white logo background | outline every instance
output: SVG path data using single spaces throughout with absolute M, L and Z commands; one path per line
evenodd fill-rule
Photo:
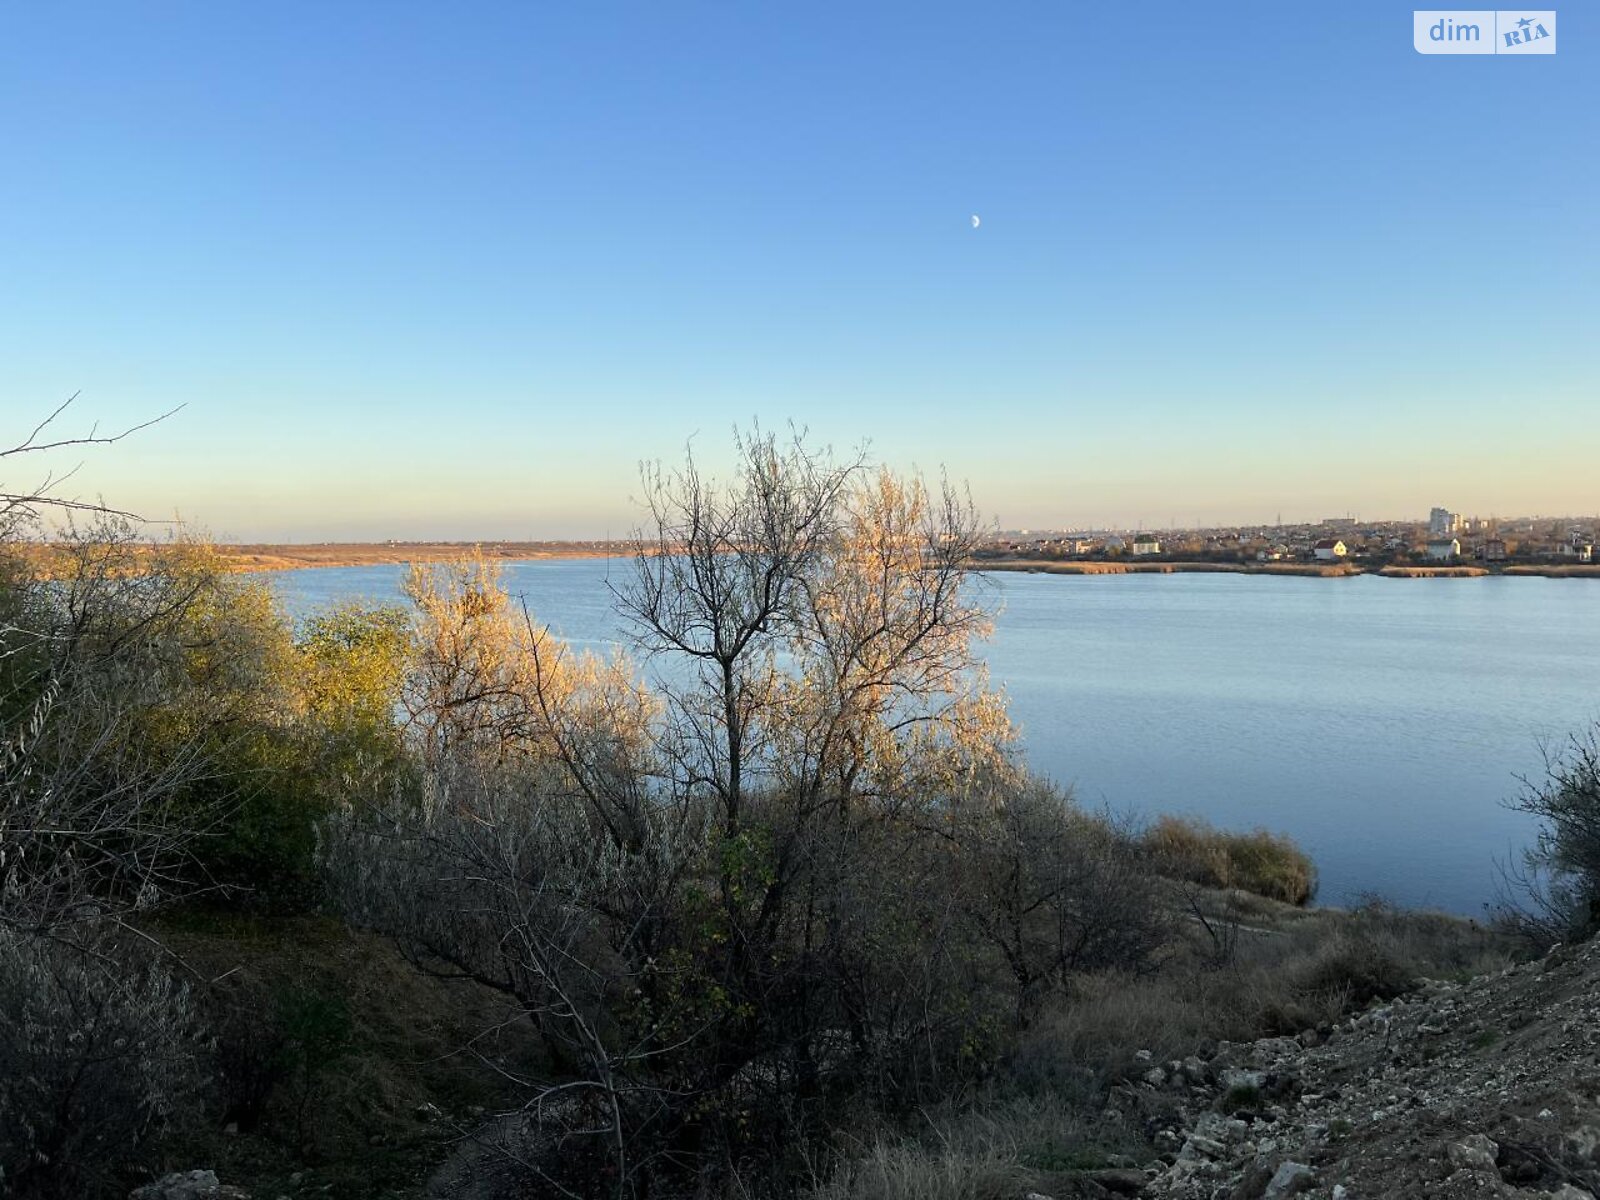
M 1415 10 L 1414 15 L 1414 48 L 1422 54 L 1556 54 L 1556 10 Z

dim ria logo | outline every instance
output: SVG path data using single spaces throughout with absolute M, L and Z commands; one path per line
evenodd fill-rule
M 1556 12 L 1552 10 L 1526 11 L 1504 10 L 1416 10 L 1414 14 L 1414 47 L 1421 54 L 1556 54 Z

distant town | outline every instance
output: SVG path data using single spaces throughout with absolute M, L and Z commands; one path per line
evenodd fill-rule
M 979 549 L 978 560 L 991 564 L 1148 562 L 1232 564 L 1236 566 L 1337 568 L 1342 564 L 1354 569 L 1395 573 L 1490 573 L 1499 569 L 1538 568 L 1545 574 L 1555 568 L 1592 566 L 1598 518 L 1482 518 L 1435 506 L 1425 519 L 1368 522 L 1348 517 L 1328 518 L 1315 523 L 1260 525 L 1191 529 L 1014 530 L 998 532 Z
M 1600 517 L 1481 518 L 1435 507 L 1424 520 L 1366 521 L 1342 516 L 1313 523 L 1165 529 L 1000 530 L 985 538 L 974 553 L 974 566 L 986 570 L 1032 570 L 1089 574 L 1178 570 L 1255 571 L 1266 573 L 1333 575 L 1380 573 L 1393 576 L 1516 574 L 1600 576 L 1593 551 Z M 630 556 L 635 550 L 630 541 L 385 541 L 366 543 L 222 544 L 217 547 L 234 570 L 259 571 L 448 560 L 472 553 L 503 560 Z

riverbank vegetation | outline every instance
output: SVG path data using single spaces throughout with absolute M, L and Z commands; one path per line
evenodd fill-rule
M 1425 579 L 1442 578 L 1483 578 L 1493 573 L 1487 568 L 1478 566 L 1447 565 L 1429 566 L 1392 565 L 1384 567 L 1376 573 L 1385 578 Z
M 938 1196 L 933 1179 L 1040 1179 L 1158 1153 L 1109 1103 L 1145 1070 L 1219 1039 L 1310 1029 L 1429 975 L 1465 973 L 1514 952 L 1502 937 L 1446 916 L 1305 909 L 1316 884 L 1309 860 L 1285 840 L 1167 820 L 1144 830 L 1091 813 L 1021 767 L 1004 705 L 976 653 L 991 618 L 966 576 L 980 525 L 966 495 L 760 433 L 739 441 L 734 474 L 718 482 L 694 464 L 644 474 L 645 522 L 616 602 L 635 632 L 631 652 L 601 656 L 565 645 L 504 589 L 484 557 L 414 566 L 404 608 L 346 606 L 291 624 L 265 584 L 234 574 L 212 545 L 180 539 L 153 551 L 106 513 L 64 536 L 47 578 L 23 553 L 0 556 L 0 1183 L 18 1198 L 120 1196 L 150 1174 L 203 1165 L 269 1195 Z M 20 546 L 37 503 L 13 506 L 0 546 Z
M 1199 819 L 1165 816 L 1157 819 L 1142 836 L 1142 847 L 1155 870 L 1166 875 L 1222 890 L 1232 889 L 1301 907 L 1313 900 L 1317 885 L 1316 868 L 1308 855 L 1288 839 L 1260 829 L 1249 832 L 1219 831 Z

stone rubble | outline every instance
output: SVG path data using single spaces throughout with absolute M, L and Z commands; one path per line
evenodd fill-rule
M 134 1189 L 130 1194 L 130 1200 L 250 1200 L 249 1194 L 241 1189 L 220 1183 L 215 1171 L 207 1169 L 198 1169 L 182 1172 L 175 1172 L 149 1184 Z
M 1152 1064 L 1111 1098 L 1124 1121 L 1140 1121 L 1162 1156 L 1147 1166 L 1140 1196 L 1153 1200 L 1378 1200 L 1412 1197 L 1439 1200 L 1595 1200 L 1600 1194 L 1600 939 L 1582 946 L 1558 947 L 1543 958 L 1465 982 L 1425 981 L 1418 990 L 1323 1030 L 1235 1045 L 1223 1044 L 1204 1057 Z

